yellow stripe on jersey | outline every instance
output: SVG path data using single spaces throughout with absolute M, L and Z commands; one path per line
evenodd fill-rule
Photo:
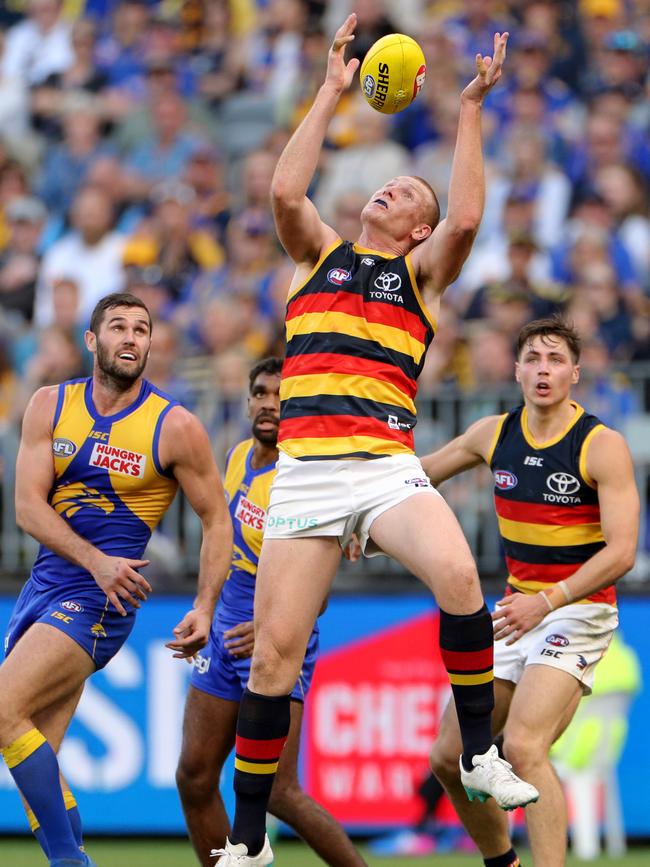
M 289 456 L 299 458 L 307 454 L 315 454 L 321 456 L 362 453 L 382 455 L 413 454 L 413 450 L 400 442 L 381 438 L 362 436 L 350 436 L 348 437 L 311 437 L 307 440 L 305 438 L 283 439 L 279 446 L 280 450 Z M 306 442 L 310 445 L 307 451 L 305 447 Z
M 288 319 L 286 323 L 286 338 L 288 342 L 297 335 L 318 332 L 332 332 L 366 340 L 375 340 L 388 349 L 413 357 L 416 364 L 420 362 L 426 348 L 424 344 L 413 337 L 401 328 L 368 321 L 362 317 L 340 312 L 319 312 L 305 313 Z
M 604 541 L 600 523 L 591 523 L 568 526 L 537 524 L 520 522 L 498 517 L 499 530 L 503 538 L 513 542 L 547 547 L 574 546 Z
M 94 428 L 94 420 L 86 408 L 84 396 L 86 386 L 85 382 L 65 384 L 61 386 L 64 390 L 64 396 L 61 410 L 57 424 L 53 432 L 53 440 L 55 444 L 57 440 L 72 442 L 75 446 L 75 451 L 71 454 L 66 454 L 64 449 L 53 448 L 55 472 L 57 478 L 64 474 L 79 448 Z
M 245 761 L 236 757 L 235 760 L 235 769 L 249 773 L 265 775 L 276 773 L 279 763 L 278 761 L 269 763 L 255 763 Z
M 496 424 L 495 429 L 485 461 L 488 467 L 490 467 L 495 450 L 505 421 L 508 416 L 508 413 L 504 413 L 503 415 L 499 416 Z
M 327 257 L 338 247 L 344 242 L 339 238 L 329 246 L 322 254 L 306 278 L 289 291 L 287 302 L 294 297 L 315 275 Z
M 491 682 L 495 677 L 492 669 L 486 672 L 471 674 L 466 674 L 448 673 L 449 680 L 452 685 L 470 686 L 482 684 Z
M 589 445 L 595 434 L 606 428 L 604 424 L 599 424 L 594 427 L 587 435 L 584 440 L 581 447 L 579 459 L 579 467 L 580 473 L 587 484 L 594 489 L 597 488 L 597 484 L 590 476 L 587 470 L 587 453 Z
M 416 408 L 414 403 L 402 390 L 386 381 L 360 375 L 329 373 L 327 374 L 302 374 L 287 378 L 283 380 L 283 392 L 289 394 L 292 399 L 298 397 L 309 397 L 318 395 L 353 396 L 362 394 L 364 398 L 382 403 L 386 403 L 405 408 L 415 416 Z

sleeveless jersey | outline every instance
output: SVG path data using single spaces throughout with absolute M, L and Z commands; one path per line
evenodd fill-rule
M 302 460 L 335 459 L 369 459 L 414 452 L 413 429 L 416 423 L 415 394 L 426 351 L 434 336 L 435 326 L 420 295 L 409 255 L 395 257 L 339 240 L 324 254 L 302 286 L 298 287 L 288 299 L 286 318 L 286 352 L 281 385 L 281 420 L 277 447 L 291 457 Z
M 221 591 L 220 605 L 236 612 L 241 620 L 252 619 L 255 581 L 269 502 L 271 485 L 276 473 L 276 463 L 253 470 L 251 464 L 253 453 L 253 439 L 250 438 L 233 447 L 228 456 L 224 478 L 224 485 L 233 525 L 233 554 L 229 575 Z
M 48 502 L 73 530 L 108 555 L 140 559 L 152 532 L 171 503 L 177 488 L 176 480 L 159 465 L 158 445 L 162 423 L 167 411 L 178 403 L 143 379 L 139 396 L 131 405 L 111 416 L 102 416 L 97 412 L 92 399 L 92 377 L 61 383 L 53 424 L 53 453 L 55 478 Z M 31 574 L 35 586 L 41 590 L 61 584 L 67 588 L 98 588 L 92 576 L 84 569 L 41 546 Z
M 495 444 L 489 462 L 495 480 L 494 501 L 509 574 L 508 583 L 513 590 L 534 593 L 571 576 L 585 562 L 605 546 L 596 486 L 586 471 L 587 448 L 595 433 L 605 427 L 599 420 L 574 403 L 576 412 L 568 427 L 556 438 L 544 444 L 536 443 L 528 428 L 526 408 L 520 407 L 501 417 L 494 439 Z M 611 586 L 593 594 L 582 601 L 616 604 L 615 588 Z

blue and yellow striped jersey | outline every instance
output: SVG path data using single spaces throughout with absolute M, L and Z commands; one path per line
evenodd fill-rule
M 141 558 L 151 534 L 172 501 L 177 488 L 177 481 L 159 465 L 158 444 L 163 421 L 168 411 L 178 403 L 143 379 L 139 397 L 129 406 L 110 417 L 98 414 L 92 399 L 92 377 L 61 383 L 54 418 L 52 439 L 55 479 L 49 498 L 50 504 L 74 531 L 108 555 L 137 559 Z M 32 571 L 32 580 L 37 588 L 44 589 L 60 584 L 68 588 L 97 588 L 93 578 L 87 571 L 41 546 Z
M 250 438 L 233 447 L 228 456 L 224 480 L 224 485 L 233 524 L 233 555 L 229 574 L 222 590 L 220 603 L 243 620 L 252 619 L 255 582 L 270 496 L 271 486 L 276 474 L 276 463 L 253 470 L 251 464 L 254 440 Z

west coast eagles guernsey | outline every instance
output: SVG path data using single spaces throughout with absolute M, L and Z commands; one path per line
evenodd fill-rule
M 414 452 L 413 429 L 416 423 L 415 395 L 427 348 L 433 339 L 435 327 L 418 290 L 410 255 L 395 257 L 339 240 L 325 252 L 303 285 L 297 288 L 288 299 L 286 318 L 286 352 L 281 385 L 281 420 L 277 447 L 291 457 L 302 460 L 337 459 L 369 459 Z
M 272 463 L 255 470 L 251 464 L 254 440 L 250 438 L 233 447 L 228 456 L 224 478 L 224 485 L 233 525 L 233 554 L 229 575 L 221 591 L 220 607 L 224 606 L 240 620 L 252 619 L 255 582 L 269 503 L 271 485 L 276 474 L 276 464 Z
M 512 589 L 527 593 L 537 592 L 572 575 L 585 562 L 606 545 L 601 526 L 597 489 L 586 468 L 587 449 L 592 438 L 605 425 L 574 403 L 575 413 L 567 428 L 552 441 L 541 444 L 535 441 L 528 428 L 526 408 L 520 407 L 501 417 L 495 433 L 493 448 L 489 463 L 494 475 L 494 501 L 509 574 L 508 583 Z M 611 586 L 591 595 L 582 601 L 616 604 L 615 588 Z
M 139 396 L 131 405 L 111 416 L 102 416 L 97 412 L 92 399 L 92 377 L 61 383 L 53 425 L 53 452 L 55 479 L 48 502 L 74 531 L 108 555 L 137 559 L 141 558 L 151 534 L 174 497 L 178 482 L 159 465 L 158 446 L 162 424 L 167 412 L 178 403 L 143 379 Z M 88 571 L 41 546 L 31 576 L 34 586 L 42 590 L 61 584 L 68 590 L 98 588 Z

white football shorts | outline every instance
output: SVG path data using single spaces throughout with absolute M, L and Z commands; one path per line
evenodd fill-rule
M 428 479 L 416 455 L 400 455 L 368 460 L 333 460 L 301 461 L 280 452 L 277 473 L 272 485 L 264 537 L 273 539 L 321 536 L 337 536 L 342 548 L 349 543 L 352 533 L 356 533 L 365 555 L 369 557 L 383 553 L 369 538 L 370 528 L 374 520 L 385 511 L 416 494 L 440 496 Z
M 543 664 L 566 671 L 580 682 L 585 695 L 590 694 L 592 690 L 596 665 L 607 649 L 614 630 L 618 625 L 618 611 L 616 607 L 603 603 L 586 603 L 568 604 L 546 615 L 539 625 L 516 641 L 513 645 L 507 646 L 504 639 L 495 642 L 494 659 L 494 677 L 518 684 L 526 665 Z

